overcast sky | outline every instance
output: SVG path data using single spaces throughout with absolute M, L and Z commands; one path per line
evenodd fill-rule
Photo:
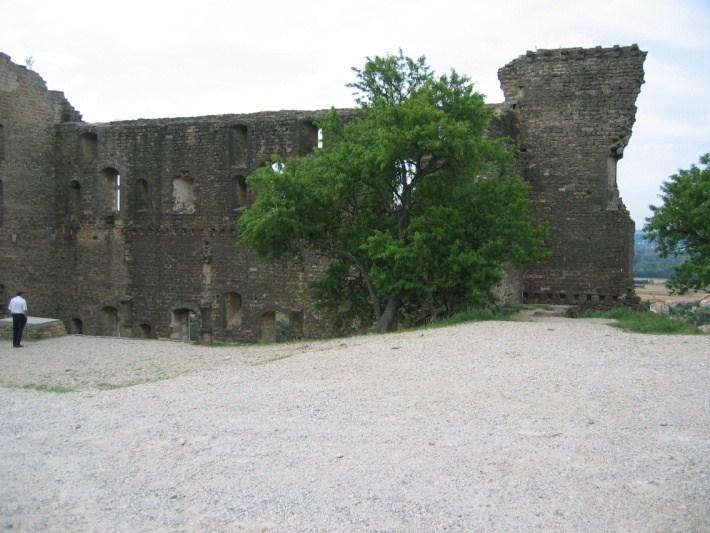
M 583 47 L 637 44 L 648 53 L 634 132 L 617 171 L 621 194 L 639 229 L 649 214 L 648 204 L 658 204 L 659 183 L 681 168 L 686 168 L 710 148 L 710 0 L 586 0 L 564 1 L 534 0 L 344 0 L 216 0 L 188 1 L 114 0 L 0 0 L 0 50 L 22 65 L 29 56 L 50 89 L 61 90 L 89 123 L 126 119 L 191 116 L 287 109 L 314 109 L 353 106 L 351 91 L 344 85 L 354 79 L 350 67 L 362 67 L 366 57 L 402 51 L 411 56 L 425 55 L 438 73 L 453 68 L 471 78 L 490 103 L 503 101 L 496 70 L 511 60 L 535 48 Z

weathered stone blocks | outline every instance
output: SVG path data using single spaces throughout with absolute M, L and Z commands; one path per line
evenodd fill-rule
M 287 159 L 316 149 L 320 135 L 313 121 L 325 111 L 287 111 L 188 118 L 125 121 L 99 124 L 86 123 L 59 92 L 48 91 L 41 77 L 0 54 L 0 255 L 3 259 L 0 282 L 4 300 L 17 288 L 26 290 L 33 313 L 61 317 L 70 332 L 107 335 L 246 341 L 320 336 L 327 333 L 307 287 L 323 272 L 323 261 L 308 253 L 302 262 L 265 265 L 239 243 L 239 219 L 254 197 L 247 184 L 248 175 L 276 154 Z M 519 57 L 498 71 L 507 101 L 495 106 L 489 132 L 492 136 L 508 135 L 518 143 L 521 173 L 531 186 L 533 216 L 549 227 L 550 260 L 517 273 L 512 269 L 500 292 L 507 299 L 601 307 L 634 302 L 632 278 L 633 226 L 616 188 L 616 165 L 631 134 L 645 53 L 634 47 L 542 50 Z

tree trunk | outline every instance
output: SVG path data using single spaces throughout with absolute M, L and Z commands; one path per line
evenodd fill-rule
M 377 333 L 382 333 L 394 331 L 398 328 L 398 313 L 401 303 L 401 299 L 399 295 L 395 294 L 388 297 L 385 308 L 378 318 L 374 327 L 374 331 Z

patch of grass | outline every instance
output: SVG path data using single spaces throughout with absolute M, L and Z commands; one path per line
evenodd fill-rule
M 613 319 L 618 322 L 614 325 L 625 331 L 638 333 L 651 334 L 699 334 L 700 332 L 696 326 L 680 320 L 671 318 L 665 315 L 661 315 L 647 311 L 640 311 L 624 308 L 616 308 L 605 311 L 595 311 L 583 313 L 579 318 L 604 318 Z
M 133 385 L 131 383 L 127 384 L 114 384 L 102 382 L 95 385 L 96 389 L 101 390 L 113 390 L 129 386 Z
M 21 386 L 17 387 L 18 388 L 26 390 L 33 390 L 37 391 L 61 394 L 73 392 L 76 392 L 76 390 L 66 386 L 58 385 L 34 384 L 26 384 Z
M 493 321 L 505 321 L 510 320 L 511 315 L 520 310 L 519 306 L 506 305 L 497 310 L 487 309 L 489 308 L 471 309 L 431 323 L 424 327 L 428 328 L 433 328 L 446 327 L 468 322 Z

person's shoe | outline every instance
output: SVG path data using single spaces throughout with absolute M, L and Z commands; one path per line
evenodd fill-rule
M 17 345 L 13 345 L 13 348 L 21 348 L 25 347 L 21 344 Z

